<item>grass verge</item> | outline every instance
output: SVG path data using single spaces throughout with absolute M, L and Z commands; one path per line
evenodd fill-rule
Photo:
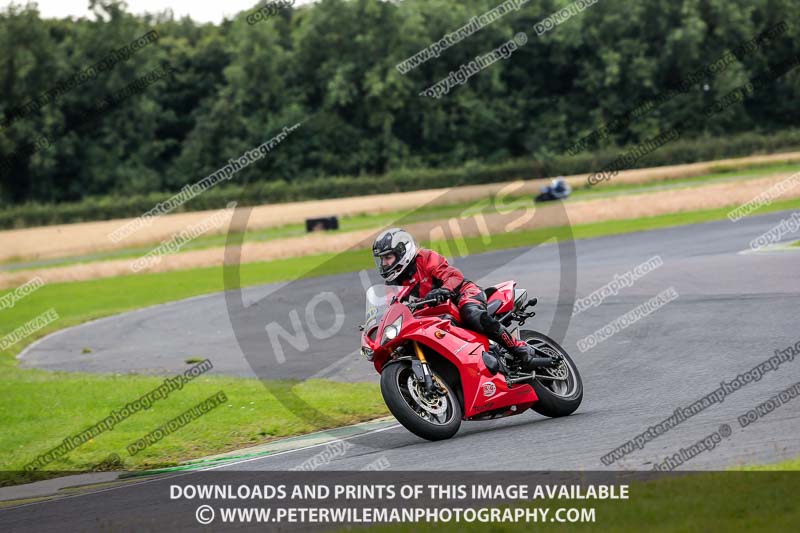
M 155 401 L 149 409 L 139 411 L 38 471 L 30 474 L 22 472 L 25 464 L 62 443 L 63 439 L 75 435 L 100 422 L 113 410 L 118 410 L 162 384 L 164 378 L 133 375 L 100 375 L 41 371 L 5 368 L 0 379 L 3 407 L 0 411 L 0 449 L 4 450 L 0 458 L 0 485 L 40 479 L 72 472 L 119 469 L 135 470 L 176 465 L 182 461 L 240 448 L 276 438 L 306 433 L 331 427 L 319 420 L 298 417 L 255 379 L 209 376 L 198 377 L 163 399 Z M 342 383 L 318 380 L 304 382 L 282 381 L 272 383 L 270 390 L 295 394 L 335 421 L 334 426 L 351 424 L 388 414 L 376 383 Z M 220 391 L 224 392 L 228 400 L 131 457 L 126 447 Z M 108 460 L 110 454 L 117 454 L 121 460 Z
M 741 471 L 800 471 L 800 457 L 781 462 L 764 465 L 744 465 L 733 468 L 730 470 Z
M 747 467 L 744 471 L 706 472 L 689 472 L 673 477 L 630 482 L 628 500 L 539 500 L 527 505 L 500 505 L 496 507 L 550 509 L 545 522 L 536 524 L 533 528 L 542 531 L 586 531 L 616 533 L 626 533 L 630 531 L 691 532 L 731 531 L 760 533 L 766 531 L 796 531 L 800 515 L 800 508 L 796 503 L 800 464 L 800 458 L 779 464 Z M 487 524 L 478 522 L 469 523 L 453 521 L 449 523 L 397 525 L 374 527 L 370 531 L 414 532 L 418 531 L 457 532 L 487 531 Z M 557 508 L 595 509 L 595 521 L 581 523 L 553 523 Z M 531 531 L 532 524 L 523 521 L 518 523 L 491 523 L 491 532 Z M 552 483 L 546 476 L 530 483 Z

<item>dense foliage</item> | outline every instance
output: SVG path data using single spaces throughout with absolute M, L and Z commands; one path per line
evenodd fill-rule
M 34 6 L 13 6 L 0 13 L 0 204 L 74 202 L 101 196 L 136 198 L 166 194 L 199 180 L 298 121 L 304 124 L 260 162 L 236 175 L 227 188 L 258 181 L 257 201 L 330 196 L 350 187 L 354 194 L 477 180 L 469 178 L 447 179 L 447 172 L 412 169 L 457 167 L 553 169 L 555 174 L 588 169 L 586 159 L 561 157 L 578 139 L 662 92 L 679 87 L 683 79 L 766 29 L 785 21 L 785 32 L 706 77 L 586 149 L 586 153 L 641 142 L 699 114 L 715 100 L 799 53 L 800 11 L 792 0 L 602 0 L 539 37 L 533 26 L 569 2 L 532 0 L 404 75 L 395 65 L 500 3 L 492 0 L 325 0 L 299 8 L 286 7 L 256 24 L 247 23 L 248 11 L 217 25 L 174 19 L 169 13 L 143 17 L 131 16 L 123 2 L 93 0 L 94 20 L 43 20 Z M 706 120 L 689 120 L 692 130 L 682 132 L 682 141 L 748 132 L 770 134 L 800 124 L 800 69 L 792 70 Z M 419 94 L 461 65 L 500 46 L 521 31 L 528 35 L 528 43 L 438 99 Z M 154 29 L 159 38 L 72 89 L 60 91 L 54 100 L 19 114 L 28 102 Z M 687 157 L 668 160 L 653 153 L 642 161 L 679 162 Z M 107 218 L 108 212 L 89 213 L 85 218 Z M 355 176 L 324 182 L 322 176 Z M 510 172 L 496 174 L 496 179 L 509 179 Z

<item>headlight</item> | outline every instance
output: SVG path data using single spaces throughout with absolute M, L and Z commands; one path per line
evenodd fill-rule
M 383 337 L 381 341 L 381 345 L 385 344 L 389 341 L 397 337 L 401 328 L 402 324 L 402 316 L 400 316 L 391 324 L 385 327 L 383 334 Z
M 367 347 L 361 347 L 361 353 L 363 357 L 370 361 L 372 360 L 374 356 L 374 351 Z

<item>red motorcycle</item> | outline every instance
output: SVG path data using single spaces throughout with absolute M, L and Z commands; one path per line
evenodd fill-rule
M 525 369 L 502 347 L 481 334 L 464 328 L 460 323 L 458 309 L 450 300 L 442 303 L 429 299 L 418 299 L 409 295 L 410 287 L 375 285 L 367 291 L 367 309 L 360 350 L 381 375 L 381 391 L 388 408 L 401 424 L 414 434 L 429 440 L 449 439 L 458 431 L 462 420 L 488 420 L 522 413 L 529 408 L 548 417 L 568 416 L 580 406 L 583 394 L 582 382 L 576 366 L 564 349 L 554 340 L 537 331 L 515 329 L 515 333 L 533 347 L 539 356 L 533 363 L 534 370 Z M 485 289 L 488 309 L 507 327 L 514 323 L 521 326 L 536 313 L 527 309 L 536 305 L 537 298 L 527 299 L 527 291 L 515 288 L 516 282 L 508 281 Z

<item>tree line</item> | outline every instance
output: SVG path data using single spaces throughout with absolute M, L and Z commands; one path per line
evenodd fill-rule
M 547 166 L 565 155 L 639 144 L 685 123 L 681 137 L 705 140 L 745 133 L 772 135 L 800 124 L 800 70 L 791 69 L 716 114 L 702 118 L 704 110 L 738 88 L 799 56 L 800 12 L 791 0 L 600 0 L 560 18 L 569 2 L 550 0 L 511 1 L 469 0 L 324 0 L 299 8 L 286 1 L 266 12 L 261 4 L 219 24 L 203 24 L 165 12 L 136 17 L 120 0 L 90 1 L 94 16 L 75 20 L 43 19 L 34 4 L 8 6 L 0 15 L 0 205 L 71 202 L 106 196 L 125 198 L 176 191 L 207 176 L 292 124 L 303 123 L 291 139 L 237 177 L 238 181 L 283 187 L 319 181 L 330 176 L 348 177 L 414 174 L 415 170 L 490 165 L 526 160 Z M 528 40 L 508 55 L 453 85 L 440 97 L 425 96 L 423 90 L 466 69 L 471 63 L 522 33 Z M 550 16 L 546 33 L 534 30 Z M 374 179 L 377 193 L 386 180 Z

